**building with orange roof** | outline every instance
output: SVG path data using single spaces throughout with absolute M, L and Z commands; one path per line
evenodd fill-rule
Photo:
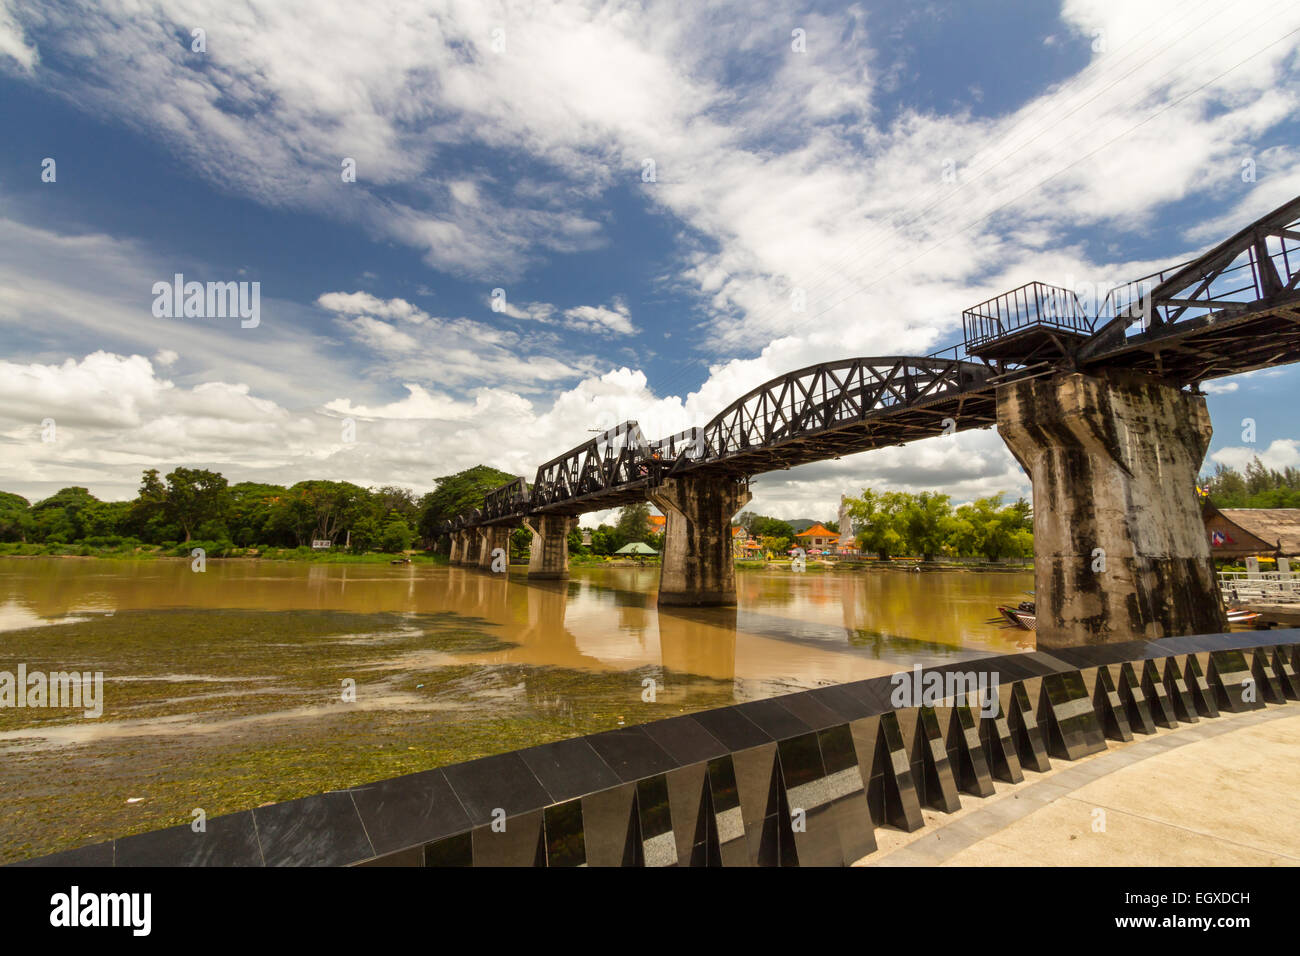
M 760 544 L 751 537 L 746 529 L 741 526 L 731 526 L 733 557 L 740 557 L 753 556 L 754 552 L 760 550 Z
M 798 546 L 810 551 L 814 549 L 825 550 L 831 548 L 839 538 L 839 534 L 826 528 L 822 523 L 818 522 L 796 536 Z

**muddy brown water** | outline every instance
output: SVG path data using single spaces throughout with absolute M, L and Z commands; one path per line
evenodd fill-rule
M 657 568 L 575 568 L 569 582 L 528 583 L 520 569 L 505 575 L 423 564 L 404 566 L 210 560 L 201 574 L 186 561 L 0 557 L 0 670 L 103 672 L 103 713 L 94 719 L 67 708 L 0 708 L 0 863 L 189 820 L 195 808 L 210 816 L 557 739 L 816 686 L 870 677 L 922 664 L 1029 649 L 1033 635 L 988 623 L 998 603 L 1018 603 L 1033 586 L 1032 573 L 741 571 L 736 609 L 656 610 Z

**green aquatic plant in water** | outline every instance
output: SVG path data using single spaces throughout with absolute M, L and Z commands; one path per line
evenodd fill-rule
M 648 668 L 611 672 L 454 659 L 513 648 L 489 621 L 454 613 L 420 614 L 180 609 L 123 612 L 6 633 L 0 670 L 24 660 L 30 669 L 103 670 L 105 677 L 104 715 L 92 722 L 59 710 L 0 710 L 0 863 L 190 821 L 199 806 L 209 817 L 556 740 L 732 703 L 732 683 Z M 392 666 L 407 655 L 430 651 L 450 656 L 444 665 Z M 357 703 L 341 700 L 341 679 L 356 679 Z M 647 677 L 658 684 L 654 703 L 641 699 Z

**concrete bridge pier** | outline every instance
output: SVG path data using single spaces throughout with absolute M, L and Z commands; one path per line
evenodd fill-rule
M 997 429 L 1033 483 L 1037 636 L 1039 647 L 1116 642 L 1225 631 L 1226 625 L 1195 484 L 1212 432 L 1204 396 L 1188 393 L 1153 376 L 1106 370 L 1100 377 L 1071 372 L 999 386 L 997 393 Z
M 477 564 L 480 569 L 491 570 L 493 558 L 492 554 L 495 549 L 500 548 L 505 550 L 508 564 L 509 540 L 512 528 L 508 526 L 493 525 L 483 527 L 478 529 L 480 546 L 477 558 Z
M 705 475 L 687 476 L 667 479 L 649 492 L 648 498 L 667 515 L 658 601 L 659 606 L 695 606 L 734 605 L 737 601 L 731 537 L 731 519 L 751 498 L 747 482 Z
M 480 547 L 480 528 L 469 528 L 458 533 L 461 535 L 460 564 L 465 565 L 477 565 Z
M 532 534 L 528 575 L 529 580 L 550 580 L 567 578 L 569 573 L 568 537 L 577 525 L 578 517 L 570 515 L 542 514 L 524 520 L 524 525 Z
M 464 544 L 463 533 L 459 531 L 452 531 L 449 537 L 450 542 L 449 553 L 449 563 L 454 565 L 461 563 L 464 550 Z

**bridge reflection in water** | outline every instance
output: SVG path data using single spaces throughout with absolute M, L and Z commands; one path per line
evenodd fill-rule
M 1032 571 L 1005 574 L 941 573 L 830 573 L 748 572 L 738 575 L 738 606 L 660 609 L 655 602 L 655 569 L 583 568 L 566 581 L 529 581 L 519 568 L 506 575 L 452 567 L 444 581 L 425 585 L 459 613 L 505 624 L 499 635 L 517 646 L 473 657 L 486 664 L 505 663 L 600 670 L 658 668 L 661 688 L 677 674 L 735 681 L 739 697 L 764 696 L 784 690 L 876 676 L 911 666 L 1030 648 L 1033 636 L 987 623 L 996 602 L 1013 599 L 1032 582 Z
M 342 616 L 381 614 L 398 621 L 444 614 L 453 625 L 507 642 L 496 650 L 456 650 L 453 660 L 468 666 L 506 664 L 606 672 L 649 668 L 670 682 L 674 674 L 737 682 L 739 693 L 775 693 L 783 689 L 864 678 L 941 659 L 1024 649 L 1028 632 L 1002 630 L 987 623 L 997 603 L 1017 601 L 1032 584 L 1032 573 L 902 572 L 742 572 L 737 575 L 737 607 L 658 609 L 656 603 L 657 572 L 652 568 L 583 567 L 563 581 L 533 581 L 518 567 L 503 575 L 456 567 L 309 565 L 292 562 L 210 561 L 205 575 L 191 573 L 188 562 L 71 561 L 51 558 L 0 561 L 0 632 L 92 614 L 175 610 L 205 616 L 218 636 L 225 613 L 289 612 L 279 622 L 286 640 L 310 642 L 307 625 L 295 626 L 293 612 L 310 611 L 317 624 L 332 611 Z M 357 628 L 393 627 L 392 623 L 357 621 Z M 166 618 L 152 617 L 150 627 L 165 627 Z M 88 624 L 85 640 L 93 645 L 94 624 Z M 157 653 L 170 653 L 173 646 L 163 641 Z M 187 672 L 179 657 L 173 669 Z

